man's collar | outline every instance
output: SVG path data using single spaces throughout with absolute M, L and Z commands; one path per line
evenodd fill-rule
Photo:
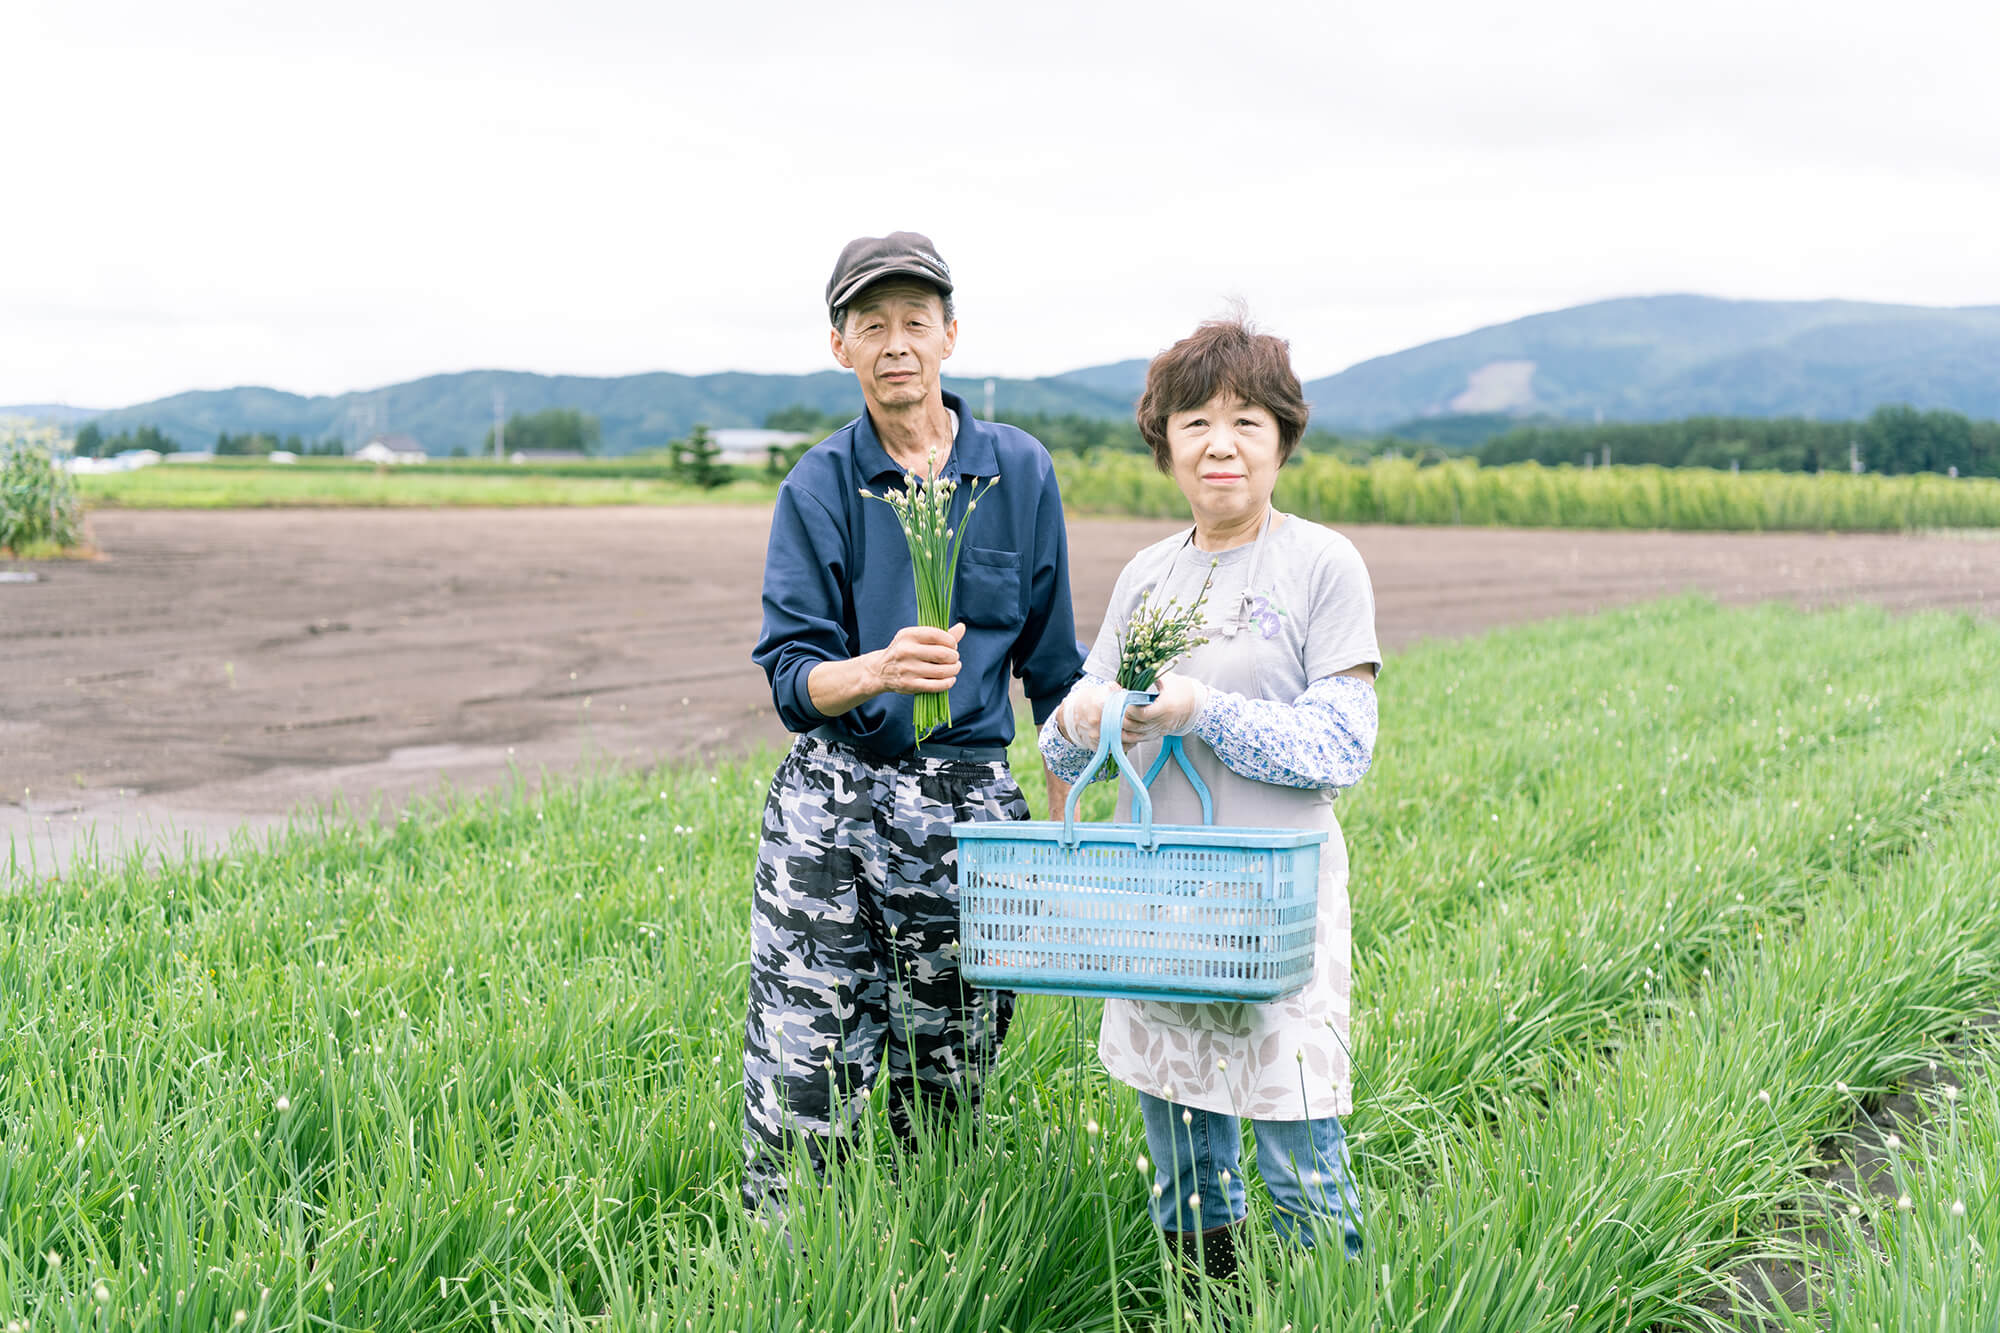
M 958 419 L 956 438 L 944 470 L 947 475 L 993 477 L 999 474 L 990 425 L 973 417 L 960 397 L 947 391 L 942 394 L 943 403 Z M 855 439 L 856 462 L 859 471 L 871 484 L 902 475 L 904 469 L 888 455 L 878 436 L 868 413 L 864 410 L 856 424 Z

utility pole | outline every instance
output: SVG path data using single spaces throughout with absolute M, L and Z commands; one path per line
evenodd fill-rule
M 994 419 L 995 405 L 996 383 L 994 379 L 989 377 L 984 383 L 985 410 L 984 415 L 986 419 L 990 421 Z
M 504 389 L 496 387 L 493 392 L 492 398 L 494 418 L 494 457 L 496 461 L 504 459 L 504 446 L 505 398 Z
M 1850 438 L 1850 471 L 1854 474 L 1859 474 L 1864 470 L 1858 448 L 1858 442 Z

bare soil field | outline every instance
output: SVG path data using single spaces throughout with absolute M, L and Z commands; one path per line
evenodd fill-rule
M 0 826 L 20 864 L 47 870 L 87 847 L 214 845 L 234 830 L 270 829 L 295 812 L 339 802 L 356 811 L 390 811 L 445 784 L 462 791 L 604 763 L 643 767 L 784 743 L 762 675 L 751 665 L 768 510 L 649 509 L 98 511 L 90 523 L 102 560 L 39 565 L 40 582 L 0 584 Z M 1952 607 L 2000 615 L 2000 541 L 1947 537 L 1631 533 L 1360 526 L 1347 529 L 1371 568 L 1385 653 L 1421 640 L 1695 590 L 1732 603 L 1781 597 L 1809 607 L 1866 600 L 1897 609 Z M 1072 519 L 1070 526 L 1079 633 L 1089 639 L 1116 574 L 1131 552 L 1181 526 L 1167 521 Z

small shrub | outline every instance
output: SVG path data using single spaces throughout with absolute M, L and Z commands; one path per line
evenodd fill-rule
M 707 490 L 727 484 L 734 478 L 733 469 L 720 461 L 721 449 L 714 442 L 705 425 L 696 424 L 686 439 L 674 441 L 670 447 L 669 475 L 673 480 Z
M 73 480 L 46 448 L 17 437 L 0 440 L 0 549 L 19 556 L 31 550 L 71 548 L 79 544 L 81 525 L 81 507 Z

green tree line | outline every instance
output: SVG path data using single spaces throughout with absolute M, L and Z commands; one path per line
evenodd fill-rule
M 998 419 L 1017 426 L 1039 440 L 1053 453 L 1093 454 L 1099 451 L 1147 455 L 1151 452 L 1133 418 L 1097 418 L 1076 414 L 1018 413 L 1001 412 Z M 1308 429 L 1298 445 L 1298 453 L 1361 461 L 1394 447 L 1397 442 L 1344 437 L 1328 431 Z
M 1020 428 L 1039 440 L 1054 454 L 1090 454 L 1100 451 L 1146 455 L 1150 451 L 1132 418 L 1101 418 L 1072 413 L 999 412 L 996 419 Z M 801 432 L 823 439 L 853 418 L 802 405 L 796 405 L 768 413 L 763 424 L 768 429 Z M 1349 439 L 1324 431 L 1309 430 L 1300 445 L 1301 451 L 1360 461 L 1395 447 L 1398 441 Z
M 510 415 L 505 425 L 503 447 L 508 453 L 514 450 L 595 453 L 601 442 L 601 425 L 598 416 L 572 408 L 551 408 L 540 412 Z M 490 428 L 484 437 L 482 452 L 490 456 L 495 450 L 495 433 Z
M 234 434 L 225 431 L 218 434 L 212 450 L 218 456 L 263 456 L 282 451 L 301 456 L 342 456 L 346 453 L 344 443 L 334 436 L 310 443 L 295 433 L 281 438 L 266 432 L 246 432 Z
M 130 450 L 150 450 L 163 454 L 182 452 L 179 445 L 155 425 L 143 424 L 115 435 L 106 435 L 95 422 L 86 422 L 77 429 L 73 444 L 74 456 L 89 458 L 109 458 Z M 232 433 L 220 430 L 212 447 L 217 456 L 259 456 L 284 451 L 303 456 L 341 456 L 345 451 L 342 441 L 334 437 L 308 442 L 296 433 L 282 437 L 266 432 Z
M 73 448 L 74 456 L 90 458 L 108 458 L 129 450 L 148 449 L 164 454 L 178 451 L 178 445 L 150 423 L 108 437 L 95 422 L 87 422 L 77 428 Z
M 1880 407 L 1863 421 L 1814 421 L 1798 418 L 1697 417 L 1658 423 L 1521 426 L 1491 440 L 1477 451 L 1478 462 L 1490 466 L 1532 461 L 1550 465 L 1596 463 L 1610 463 L 1794 472 L 1849 471 L 1854 459 L 1865 471 L 1886 474 L 1932 473 L 2000 477 L 2000 422 L 1976 421 L 1952 411 L 1924 411 L 1899 405 Z
M 1052 452 L 1082 453 L 1098 450 L 1145 453 L 1147 449 L 1135 423 L 1128 419 L 1101 418 L 1072 414 L 1001 412 L 997 419 L 1016 426 L 1036 437 Z M 767 429 L 797 432 L 821 439 L 853 420 L 854 413 L 844 415 L 797 404 L 768 413 L 763 423 Z

